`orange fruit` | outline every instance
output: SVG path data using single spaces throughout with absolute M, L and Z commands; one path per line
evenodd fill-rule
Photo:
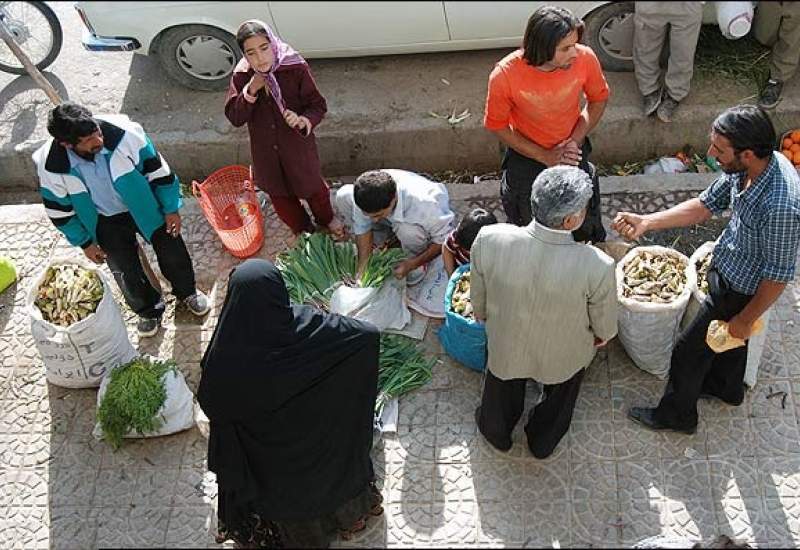
M 799 152 L 800 152 L 800 143 L 793 143 L 789 148 L 790 151 L 794 153 Z
M 793 159 L 793 152 L 788 149 L 784 149 L 780 152 L 789 160 L 792 161 Z
M 787 137 L 782 140 L 782 145 L 783 149 L 788 149 L 792 146 L 794 142 L 793 141 L 790 137 Z
M 800 143 L 800 130 L 795 130 L 791 132 L 790 136 L 792 140 L 796 143 Z

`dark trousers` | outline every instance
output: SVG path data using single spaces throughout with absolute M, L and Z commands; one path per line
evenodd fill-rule
M 525 428 L 529 449 L 536 458 L 546 458 L 552 453 L 569 428 L 585 369 L 581 369 L 570 379 L 560 384 L 544 385 L 544 400 L 531 410 Z M 478 428 L 487 440 L 497 448 L 504 451 L 510 449 L 512 445 L 511 435 L 524 410 L 524 402 L 527 379 L 500 380 L 487 368 L 482 396 Z
M 108 265 L 129 307 L 142 318 L 159 318 L 164 313 L 165 305 L 160 295 L 147 278 L 138 255 L 136 235 L 139 231 L 131 215 L 127 212 L 111 216 L 98 216 L 97 238 L 100 248 L 106 253 Z M 195 277 L 190 257 L 182 237 L 173 238 L 165 231 L 167 226 L 163 225 L 152 234 L 151 242 L 157 257 L 160 270 L 171 284 L 175 297 L 181 301 L 195 293 Z
M 279 218 L 291 229 L 294 234 L 298 234 L 304 231 L 313 232 L 314 227 L 306 210 L 298 198 L 293 196 L 292 197 L 274 196 L 270 195 L 273 206 Z M 322 191 L 306 199 L 307 202 L 317 224 L 325 226 L 330 224 L 334 215 L 330 199 L 330 193 L 327 186 L 323 186 Z
M 656 410 L 656 420 L 674 427 L 693 427 L 698 423 L 697 402 L 701 394 L 713 395 L 733 405 L 739 405 L 744 400 L 744 377 L 747 360 L 747 345 L 717 355 L 706 343 L 706 334 L 711 320 L 728 321 L 742 310 L 753 297 L 735 292 L 718 272 L 712 269 L 708 273 L 709 293 L 698 314 L 680 335 L 672 352 L 668 386 Z
M 538 175 L 547 168 L 544 164 L 523 155 L 508 147 L 502 162 L 501 200 L 508 222 L 520 226 L 527 226 L 533 219 L 530 199 L 533 182 Z M 587 160 L 592 150 L 588 137 L 582 146 L 582 159 L 578 167 L 588 173 L 592 177 L 593 194 L 588 207 L 585 221 L 577 230 L 573 231 L 573 238 L 577 241 L 605 242 L 606 232 L 602 224 L 600 202 L 599 179 L 596 168 Z

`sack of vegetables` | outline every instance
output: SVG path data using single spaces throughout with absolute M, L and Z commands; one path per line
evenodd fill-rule
M 691 290 L 695 284 L 694 271 L 687 271 L 688 257 L 675 250 L 660 246 L 635 247 L 619 261 L 616 268 L 617 295 L 619 304 L 618 335 L 629 356 L 638 367 L 662 379 L 666 379 L 669 371 L 672 349 L 679 332 L 680 324 L 691 295 Z
M 470 263 L 456 268 L 449 280 L 444 299 L 445 321 L 439 330 L 438 337 L 444 349 L 451 357 L 469 368 L 480 372 L 484 371 L 486 363 L 486 336 L 485 327 L 474 319 L 469 295 L 470 289 Z
M 97 387 L 107 369 L 131 360 L 136 353 L 128 338 L 126 326 L 107 279 L 97 266 L 83 260 L 69 259 L 54 259 L 34 281 L 26 297 L 26 307 L 31 320 L 31 332 L 46 369 L 46 378 L 52 384 L 72 388 Z
M 694 271 L 696 283 L 692 289 L 692 295 L 683 318 L 682 329 L 686 328 L 700 311 L 700 307 L 709 291 L 707 274 L 710 266 L 713 251 L 716 241 L 707 241 L 695 250 L 689 260 L 688 272 Z M 758 369 L 766 341 L 767 330 L 752 334 L 748 342 L 747 364 L 744 379 L 745 384 L 752 388 L 756 384 Z M 764 325 L 768 327 L 772 306 L 760 318 Z
M 121 446 L 123 438 L 137 438 L 163 436 L 191 428 L 194 424 L 194 397 L 183 376 L 172 361 L 163 361 L 144 355 L 112 369 L 103 380 L 97 395 L 97 423 L 93 431 L 94 438 L 105 440 L 116 449 Z

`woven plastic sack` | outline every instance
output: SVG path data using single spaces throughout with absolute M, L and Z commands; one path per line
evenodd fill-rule
M 26 298 L 26 307 L 30 317 L 32 335 L 45 367 L 47 381 L 55 385 L 71 388 L 97 387 L 108 369 L 129 362 L 137 355 L 129 339 L 125 323 L 106 276 L 91 262 L 71 259 L 53 259 L 33 282 Z M 84 319 L 67 327 L 56 325 L 43 319 L 41 312 L 35 303 L 39 288 L 49 266 L 75 264 L 96 274 L 101 280 L 103 287 L 103 296 L 95 311 Z
M 631 359 L 641 369 L 661 379 L 666 379 L 669 372 L 672 349 L 679 333 L 681 321 L 691 296 L 691 290 L 696 284 L 694 272 L 687 269 L 687 281 L 682 292 L 673 302 L 665 304 L 659 303 L 640 302 L 623 296 L 624 267 L 637 255 L 645 251 L 656 254 L 665 254 L 677 257 L 687 266 L 689 260 L 686 256 L 675 250 L 660 246 L 635 247 L 619 261 L 616 267 L 617 296 L 619 305 L 618 326 L 618 336 Z
M 130 432 L 122 437 L 127 438 L 143 438 L 163 436 L 179 432 L 193 427 L 195 423 L 195 409 L 194 396 L 185 381 L 183 374 L 175 368 L 165 373 L 163 378 L 166 395 L 164 403 L 157 413 L 162 417 L 163 422 L 160 428 L 154 431 L 141 434 L 135 431 Z M 103 380 L 98 391 L 97 400 L 97 405 L 99 409 L 111 378 L 107 375 Z M 93 430 L 92 435 L 98 440 L 102 439 L 102 430 L 98 421 Z
M 469 263 L 457 268 L 450 277 L 446 290 L 444 300 L 445 321 L 438 331 L 438 337 L 445 352 L 458 362 L 476 371 L 483 372 L 486 366 L 486 352 L 487 340 L 485 326 L 477 321 L 466 318 L 453 311 L 450 305 L 458 282 L 462 275 L 471 268 Z
M 692 290 L 692 296 L 686 309 L 680 329 L 684 330 L 700 310 L 700 305 L 706 299 L 706 294 L 699 289 L 696 268 L 696 262 L 704 257 L 706 253 L 712 252 L 716 241 L 707 241 L 697 248 L 690 258 L 688 271 L 694 272 L 695 283 Z M 755 387 L 760 363 L 767 337 L 767 330 L 762 330 L 752 335 L 748 341 L 748 351 L 746 369 L 744 379 L 745 384 L 751 388 Z M 765 328 L 769 326 L 769 321 L 772 310 L 771 306 L 760 318 Z
M 330 312 L 373 323 L 381 331 L 389 329 L 400 330 L 410 322 L 411 314 L 405 303 L 406 290 L 404 282 L 397 281 L 393 278 L 388 280 L 379 288 L 370 287 L 364 288 L 341 285 L 333 292 L 330 302 Z

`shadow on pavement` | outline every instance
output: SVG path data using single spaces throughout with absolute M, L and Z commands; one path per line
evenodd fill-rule
M 5 106 L 3 110 L 5 115 L 0 124 L 11 123 L 11 129 L 10 142 L 16 144 L 26 141 L 34 132 L 38 121 L 42 115 L 39 108 L 44 105 L 48 110 L 51 106 L 49 99 L 30 76 L 22 75 L 12 81 L 0 91 L 0 106 Z M 70 96 L 63 82 L 52 72 L 42 72 L 43 76 L 53 85 L 62 100 L 68 100 Z M 35 91 L 36 95 L 35 101 L 27 92 Z

